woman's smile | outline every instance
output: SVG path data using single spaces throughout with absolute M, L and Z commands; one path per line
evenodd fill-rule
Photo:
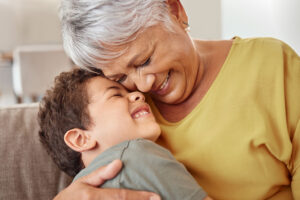
M 159 89 L 153 90 L 152 89 L 151 93 L 154 93 L 158 95 L 162 96 L 166 94 L 167 94 L 169 86 L 171 70 L 170 70 L 167 75 L 162 84 L 159 84 L 161 85 L 157 88 Z

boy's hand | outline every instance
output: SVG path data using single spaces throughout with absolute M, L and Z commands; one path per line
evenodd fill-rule
M 111 179 L 116 176 L 122 167 L 122 163 L 120 160 L 116 160 L 106 166 L 100 168 L 96 170 L 90 174 L 79 179 L 71 184 L 57 195 L 53 200 L 76 200 L 74 199 L 83 200 L 142 200 L 160 200 L 160 197 L 156 194 L 148 192 L 141 191 L 137 191 L 122 189 L 106 189 L 98 188 L 98 186 L 102 185 L 105 181 Z

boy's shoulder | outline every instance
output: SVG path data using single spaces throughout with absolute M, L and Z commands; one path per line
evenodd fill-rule
M 103 152 L 96 157 L 91 163 L 91 164 L 84 169 L 74 177 L 74 181 L 81 177 L 86 175 L 92 172 L 100 167 L 104 166 L 108 164 L 114 160 L 118 159 L 122 161 L 124 165 L 131 165 L 142 160 L 144 164 L 145 163 L 149 162 L 149 164 L 154 164 L 153 162 L 154 158 L 161 157 L 159 158 L 175 160 L 173 156 L 170 151 L 160 146 L 154 142 L 149 140 L 143 139 L 136 139 L 132 140 L 128 140 L 113 146 Z

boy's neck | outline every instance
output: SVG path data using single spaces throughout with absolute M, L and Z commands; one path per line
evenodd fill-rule
M 99 149 L 95 150 L 93 150 L 85 151 L 81 153 L 81 158 L 83 163 L 85 167 L 89 166 L 92 161 L 99 155 L 103 152 L 99 151 Z

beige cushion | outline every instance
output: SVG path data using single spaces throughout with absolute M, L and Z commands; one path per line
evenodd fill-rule
M 38 134 L 39 127 L 37 121 L 38 104 L 31 104 L 27 105 L 22 105 L 6 108 L 0 108 L 0 190 L 0 199 L 17 200 L 35 200 L 33 199 L 45 200 L 52 199 L 58 192 L 69 184 L 71 180 L 69 177 L 58 169 L 46 152 L 39 141 Z

